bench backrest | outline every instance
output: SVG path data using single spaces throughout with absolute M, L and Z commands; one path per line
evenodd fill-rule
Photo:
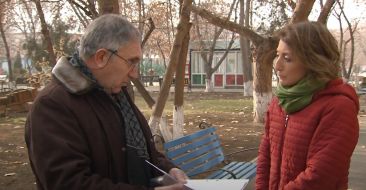
M 164 143 L 164 149 L 167 156 L 172 162 L 178 166 L 187 173 L 188 176 L 193 176 L 206 171 L 224 161 L 224 155 L 220 143 L 218 136 L 215 132 L 217 128 L 210 127 L 189 135 Z

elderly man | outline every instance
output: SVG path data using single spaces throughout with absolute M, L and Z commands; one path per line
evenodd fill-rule
M 62 190 L 125 189 L 153 189 L 151 179 L 162 174 L 146 164 L 145 160 L 149 161 L 168 172 L 180 182 L 174 185 L 159 187 L 154 189 L 184 189 L 183 184 L 187 178 L 183 171 L 177 168 L 156 150 L 149 127 L 144 117 L 131 100 L 125 88 L 130 79 L 138 77 L 138 65 L 142 55 L 140 43 L 140 35 L 137 29 L 130 23 L 118 15 L 103 15 L 92 22 L 86 29 L 80 43 L 79 51 L 69 58 L 63 57 L 58 61 L 52 71 L 53 79 L 37 97 L 28 116 L 25 128 L 25 135 L 31 166 L 35 175 L 38 189 Z

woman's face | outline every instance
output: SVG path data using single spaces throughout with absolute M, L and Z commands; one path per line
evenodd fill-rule
M 279 79 L 280 84 L 285 87 L 289 87 L 294 85 L 303 78 L 304 78 L 307 73 L 307 70 L 305 66 L 301 60 L 295 55 L 287 44 L 281 40 L 280 39 L 279 44 L 277 50 L 277 57 L 275 61 L 274 62 L 274 68 Z

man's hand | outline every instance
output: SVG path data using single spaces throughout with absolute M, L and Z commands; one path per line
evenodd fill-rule
M 187 190 L 187 187 L 183 185 L 187 182 L 187 180 L 188 178 L 184 171 L 181 170 L 177 168 L 172 168 L 169 172 L 170 175 L 175 178 L 178 182 L 178 183 L 172 185 L 156 187 L 154 190 Z
M 188 177 L 185 173 L 185 172 L 180 169 L 176 168 L 172 168 L 169 172 L 169 174 L 173 177 L 179 182 L 185 184 L 187 181 Z

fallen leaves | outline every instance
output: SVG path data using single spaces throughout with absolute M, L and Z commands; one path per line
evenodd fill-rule
M 13 176 L 17 174 L 15 173 L 7 173 L 3 176 L 7 177 L 10 176 Z

